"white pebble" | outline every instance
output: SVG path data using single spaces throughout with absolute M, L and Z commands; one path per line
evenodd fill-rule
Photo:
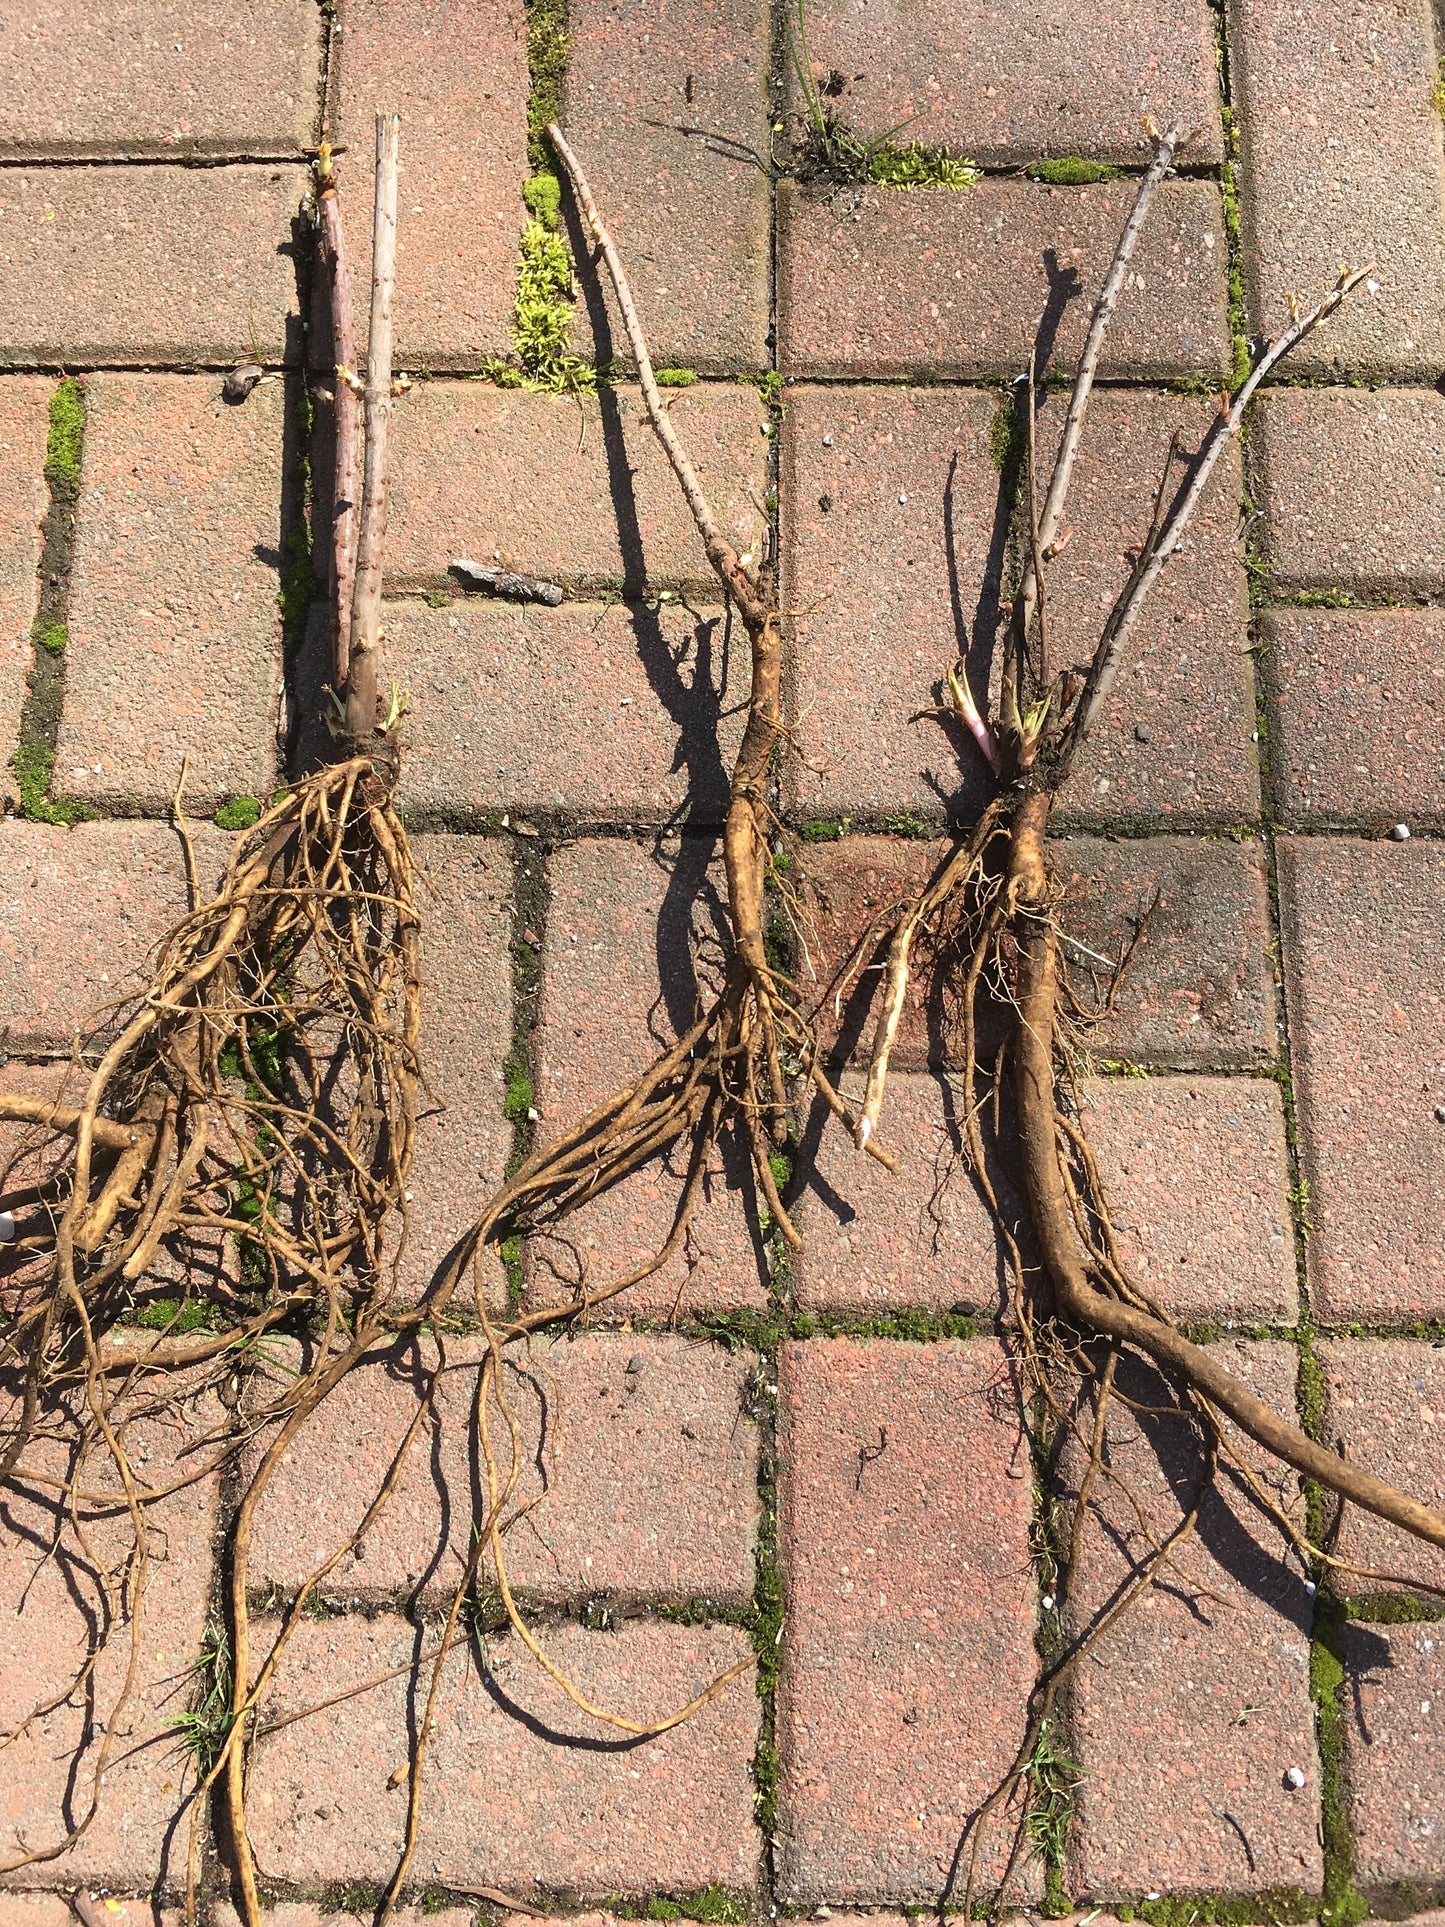
M 1042 1599 L 1041 1605 L 1045 1611 L 1049 1611 L 1053 1609 L 1056 1603 L 1054 1595 L 1050 1594 L 1045 1594 Z
M 906 504 L 908 498 L 906 493 L 899 493 L 897 500 L 900 505 Z
M 1400 843 L 1409 840 L 1411 836 L 1411 832 L 1407 824 L 1397 822 L 1388 833 L 1390 839 Z
M 1317 1586 L 1315 1582 L 1307 1580 L 1304 1583 L 1304 1589 L 1309 1597 L 1315 1597 L 1317 1590 Z
M 1304 1787 L 1306 1783 L 1306 1774 L 1302 1769 L 1296 1766 L 1291 1766 L 1284 1775 L 1285 1783 L 1291 1790 L 1298 1790 Z
M 13 1213 L 7 1210 L 0 1213 L 0 1243 L 7 1243 L 14 1240 L 16 1233 L 16 1227 Z
M 833 447 L 833 436 L 829 434 L 822 437 L 822 445 L 826 447 Z

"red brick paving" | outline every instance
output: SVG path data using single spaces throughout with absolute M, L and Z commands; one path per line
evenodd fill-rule
M 1069 836 L 1050 844 L 1051 859 L 1064 889 L 1059 913 L 1065 933 L 1116 962 L 1158 889 L 1160 902 L 1118 991 L 1115 1014 L 1090 1033 L 1090 1046 L 1099 1056 L 1141 1060 L 1161 1067 L 1230 1068 L 1259 1066 L 1274 1056 L 1275 1026 L 1266 954 L 1269 928 L 1263 853 L 1253 842 L 1161 837 L 1138 841 Z M 837 843 L 819 843 L 804 850 L 811 919 L 805 932 L 819 983 L 826 986 L 873 921 L 925 878 L 943 854 L 942 846 L 890 838 L 850 836 Z M 894 1060 L 903 1069 L 941 1060 L 946 1044 L 920 987 L 906 1005 Z M 856 997 L 846 1013 L 844 1033 L 853 1049 L 860 1030 Z M 1087 972 L 1101 968 L 1074 952 L 1084 993 L 1088 994 Z M 871 1038 L 871 1025 L 862 1028 L 862 1049 Z
M 54 0 L 40 11 L 7 1 L 0 24 L 0 87 L 7 104 L 0 149 L 5 158 L 294 154 L 314 141 L 319 105 L 320 16 L 302 0 L 187 0 L 159 9 L 132 1 L 100 9 L 84 0 Z
M 907 122 L 896 138 L 949 148 L 988 165 L 1014 165 L 1046 155 L 1077 156 L 1138 166 L 1145 153 L 1140 117 L 1151 112 L 1163 126 L 1178 117 L 1189 131 L 1179 153 L 1188 162 L 1218 160 L 1221 148 L 1213 24 L 1201 0 L 1169 0 L 1085 15 L 1058 0 L 1019 14 L 977 0 L 962 9 L 935 4 L 913 10 L 906 19 L 837 4 L 814 7 L 807 16 L 807 43 L 819 81 L 838 71 L 846 83 L 832 104 L 843 123 L 862 139 Z M 1158 49 L 1167 43 L 1170 61 L 1162 68 Z
M 1428 1888 L 1445 1880 L 1445 1648 L 1445 1627 L 1437 1622 L 1392 1627 L 1351 1624 L 1343 1630 L 1347 1672 L 1342 1701 L 1345 1713 L 1346 1808 L 1355 1839 L 1355 1880 L 1367 1895 L 1403 1885 Z
M 414 708 L 401 794 L 408 805 L 456 820 L 509 812 L 554 813 L 617 825 L 659 823 L 683 816 L 700 823 L 721 823 L 727 809 L 727 774 L 746 720 L 747 665 L 721 609 L 677 604 L 570 604 L 558 609 L 477 601 L 436 609 L 409 601 L 388 605 L 387 640 L 395 676 L 407 688 Z
M 1428 379 L 1445 365 L 1445 339 L 1437 293 L 1445 258 L 1441 226 L 1442 162 L 1440 130 L 1430 91 L 1438 75 L 1434 23 L 1425 0 L 1404 0 L 1386 11 L 1342 7 L 1302 10 L 1285 0 L 1230 0 L 1230 39 L 1241 143 L 1244 231 L 1243 260 L 1254 324 L 1275 335 L 1286 324 L 1290 291 L 1307 307 L 1333 285 L 1341 264 L 1373 265 L 1378 292 L 1361 291 L 1291 362 L 1294 373 L 1325 377 L 1414 373 Z
M 440 0 L 341 0 L 333 39 L 329 107 L 332 140 L 349 146 L 338 172 L 357 315 L 359 355 L 366 352 L 375 113 L 398 112 L 402 119 L 402 171 L 397 222 L 396 353 L 399 368 L 480 368 L 490 356 L 509 354 L 519 233 L 526 218 L 520 188 L 529 171 L 525 153 L 528 86 L 524 7 L 512 0 L 488 15 L 484 32 L 471 11 Z M 324 366 L 332 357 L 318 342 L 312 353 Z
M 1370 601 L 1431 594 L 1445 586 L 1445 398 L 1430 390 L 1382 389 L 1378 392 L 1284 387 L 1260 399 L 1252 441 L 1268 583 L 1274 591 L 1341 590 Z
M 788 375 L 846 378 L 928 377 L 1009 378 L 1026 368 L 1042 312 L 1048 309 L 1057 328 L 1055 355 L 1065 366 L 1082 344 L 1088 312 L 1135 191 L 1126 183 L 1058 190 L 1016 180 L 990 179 L 966 190 L 867 188 L 829 200 L 784 184 L 780 190 L 779 329 L 781 366 Z M 1217 187 L 1201 180 L 1161 188 L 1102 360 L 1101 373 L 1154 380 L 1213 373 L 1224 365 L 1225 237 Z
M 533 1507 L 505 1534 L 504 1549 L 512 1585 L 528 1601 L 562 1604 L 601 1594 L 626 1603 L 703 1601 L 740 1611 L 753 1596 L 753 1535 L 758 1510 L 756 1426 L 742 1416 L 754 1359 L 671 1336 L 612 1333 L 561 1339 L 514 1355 L 504 1390 L 524 1434 L 516 1502 Z M 250 1580 L 258 1595 L 274 1586 L 291 1595 L 352 1534 L 389 1468 L 438 1360 L 434 1344 L 398 1346 L 348 1378 L 308 1425 L 304 1450 L 280 1465 L 258 1510 Z M 323 1585 L 324 1594 L 352 1604 L 398 1602 L 423 1589 L 432 1603 L 449 1603 L 485 1492 L 485 1464 L 473 1416 L 482 1339 L 455 1339 L 446 1344 L 446 1372 L 389 1508 Z M 503 1477 L 511 1461 L 507 1424 L 494 1399 L 489 1427 Z M 252 1399 L 275 1396 L 285 1381 L 273 1372 L 252 1388 Z
M 694 995 L 687 951 L 700 943 L 703 973 L 718 954 L 720 867 L 707 869 L 715 847 L 710 840 L 690 838 L 661 850 L 623 841 L 583 841 L 563 848 L 548 867 L 551 887 L 535 1053 L 540 1130 L 555 1135 L 648 1065 L 658 1048 L 691 1021 Z M 767 1261 L 748 1162 L 726 1143 L 700 1198 L 689 1238 L 660 1271 L 630 1290 L 616 1308 L 617 1315 L 682 1316 L 767 1303 Z M 666 1160 L 656 1161 L 561 1224 L 573 1252 L 550 1240 L 534 1239 L 529 1255 L 529 1302 L 549 1304 L 571 1300 L 578 1275 L 577 1251 L 586 1258 L 588 1289 L 598 1290 L 660 1249 L 672 1229 L 686 1174 L 686 1146 Z
M 1135 1898 L 1141 1891 L 1249 1893 L 1280 1885 L 1318 1891 L 1322 1870 L 1317 1828 L 1319 1778 L 1309 1686 L 1310 1603 L 1279 1532 L 1229 1473 L 1205 1503 L 1196 1537 L 1178 1552 L 1173 1573 L 1102 1637 L 1070 1682 L 1070 1734 L 1081 1770 L 1070 1864 L 1071 1890 L 1081 1899 Z M 1176 1524 L 1199 1471 L 1196 1451 L 1183 1443 L 1183 1426 L 1114 1409 L 1110 1463 L 1145 1509 L 1156 1537 Z M 1094 1488 L 1069 1610 L 1071 1628 L 1082 1631 L 1149 1552 L 1126 1493 L 1100 1479 Z M 1294 1413 L 1296 1355 L 1289 1345 L 1233 1342 L 1224 1349 L 1227 1365 L 1287 1417 Z M 1297 1480 L 1267 1461 L 1256 1469 L 1274 1501 L 1302 1516 Z M 1125 1367 L 1119 1374 L 1120 1390 L 1160 1406 L 1169 1396 L 1153 1371 Z M 1292 1791 L 1284 1781 L 1291 1766 L 1306 1774 L 1306 1786 Z
M 497 389 L 485 384 L 440 381 L 419 385 L 396 414 L 394 490 L 389 504 L 387 590 L 457 587 L 448 570 L 457 557 L 512 568 L 582 591 L 682 587 L 715 596 L 716 581 L 661 448 L 644 422 L 639 390 L 625 383 L 585 401 Z M 759 528 L 758 500 L 766 489 L 767 459 L 763 409 L 755 392 L 727 384 L 700 384 L 669 396 L 670 413 L 730 538 L 746 550 Z
M 450 1655 L 434 1724 L 415 1876 L 443 1887 L 494 1885 L 525 1894 L 536 1885 L 586 1896 L 692 1891 L 716 1882 L 751 1890 L 759 1875 L 759 1838 L 751 1825 L 753 1797 L 749 1768 L 757 1735 L 758 1700 L 747 1672 L 695 1717 L 659 1739 L 635 1743 L 581 1714 L 510 1636 L 486 1640 L 484 1675 L 468 1650 Z M 250 1829 L 257 1856 L 273 1877 L 306 1886 L 390 1877 L 401 1842 L 407 1794 L 387 1783 L 408 1754 L 410 1690 L 405 1674 L 270 1736 L 259 1748 L 251 1776 Z M 594 1702 L 634 1720 L 656 1719 L 674 1711 L 749 1652 L 746 1638 L 731 1626 L 692 1627 L 631 1620 L 613 1632 L 590 1632 L 573 1623 L 539 1630 L 544 1648 Z M 327 1698 L 409 1663 L 428 1640 L 401 1619 L 348 1617 L 301 1624 L 272 1706 L 277 1713 Z M 257 1649 L 266 1651 L 265 1623 L 257 1626 Z
M 1270 751 L 1272 776 L 1282 820 L 1301 827 L 1355 822 L 1383 826 L 1405 818 L 1416 827 L 1439 827 L 1445 816 L 1445 666 L 1445 622 L 1434 609 L 1275 611 L 1264 620 L 1263 632 L 1269 644 L 1263 668 L 1271 706 Z
M 845 1133 L 833 1123 L 805 1143 L 811 1154 L 810 1173 L 794 1219 L 805 1243 L 794 1261 L 799 1309 L 875 1317 L 904 1307 L 989 1316 L 1006 1312 L 1009 1294 L 1004 1258 L 986 1201 L 963 1163 L 962 1093 L 945 1078 L 900 1071 L 889 1078 L 879 1139 L 901 1159 L 897 1175 L 857 1151 Z M 1002 1172 L 990 1171 L 1013 1226 L 1020 1224 L 1019 1197 Z M 856 1079 L 846 1091 L 857 1102 Z
M 227 367 L 258 354 L 267 362 L 280 361 L 296 325 L 297 303 L 292 224 L 308 182 L 302 167 L 285 165 L 181 169 L 139 164 L 131 167 L 7 168 L 0 180 L 0 364 L 17 367 L 93 365 Z
M 1088 1128 L 1129 1274 L 1179 1320 L 1292 1323 L 1298 1308 L 1283 1109 L 1278 1088 L 1262 1079 L 1157 1078 L 1090 1079 L 1084 1087 Z
M 206 813 L 233 795 L 269 796 L 277 770 L 276 724 L 282 676 L 279 610 L 284 393 L 281 382 L 261 383 L 241 407 L 224 403 L 214 376 L 96 375 L 87 380 L 82 492 L 70 589 L 66 703 L 57 753 L 56 788 L 103 810 L 165 815 L 186 757 L 190 758 L 187 807 Z
M 1304 1163 L 1314 1229 L 1307 1251 L 1317 1313 L 1328 1321 L 1438 1319 L 1445 1308 L 1445 1180 L 1441 1154 L 1445 1128 L 1436 1113 L 1445 1103 L 1445 1009 L 1439 980 L 1438 936 L 1445 905 L 1445 858 L 1437 844 L 1288 839 L 1279 844 L 1281 898 Z
M 429 1283 L 450 1248 L 503 1175 L 514 1135 L 503 1113 L 505 1094 L 504 1062 L 511 1044 L 512 938 L 510 854 L 501 842 L 436 834 L 417 838 L 414 852 L 422 867 L 422 1041 L 429 1089 L 422 1095 L 410 1184 L 412 1216 L 402 1274 L 403 1294 L 414 1297 Z M 505 1298 L 500 1265 L 491 1253 L 484 1261 L 485 1274 L 496 1297 Z M 459 1288 L 457 1304 L 470 1306 L 472 1287 L 468 1280 Z
M 1017 1413 L 1017 1388 L 1007 1354 L 993 1340 L 916 1345 L 844 1339 L 787 1343 L 780 1364 L 782 1478 L 779 1528 L 787 1620 L 778 1720 L 781 1772 L 777 1853 L 780 1898 L 796 1907 L 824 1901 L 931 1901 L 943 1889 L 970 1814 L 1013 1760 L 1036 1667 L 1034 1588 L 1029 1559 L 1032 1465 Z M 1006 1822 L 985 1841 L 982 1864 L 998 1874 L 1007 1851 Z M 1036 1886 L 1037 1868 L 1028 1868 L 1024 1889 Z
M 598 203 L 614 233 L 627 235 L 629 276 L 656 366 L 681 365 L 706 373 L 761 372 L 768 364 L 772 212 L 768 178 L 770 17 L 759 0 L 582 0 L 568 14 L 573 43 L 565 90 L 564 129 L 582 159 Z M 603 363 L 635 364 L 601 263 L 578 276 L 581 293 L 574 336 L 577 351 Z M 574 250 L 581 238 L 573 215 Z
M 1439 1511 L 1445 1507 L 1445 1349 L 1416 1339 L 1323 1339 L 1317 1349 L 1326 1384 L 1330 1433 L 1350 1457 Z M 1333 1549 L 1342 1559 L 1423 1584 L 1445 1586 L 1445 1554 L 1353 1508 L 1348 1508 Z M 1336 1584 L 1345 1593 L 1366 1593 L 1383 1588 L 1365 1577 L 1342 1573 Z
M 0 825 L 0 1027 L 5 1027 L 10 1051 L 68 1055 L 77 1029 L 101 1003 L 137 993 L 145 981 L 151 948 L 187 907 L 183 855 L 176 833 L 160 823 L 92 823 L 68 831 L 6 818 Z M 198 840 L 198 859 L 222 860 L 219 840 L 203 835 Z
M 20 715 L 26 692 L 26 676 L 32 664 L 31 626 L 37 609 L 37 572 L 41 553 L 40 526 L 49 505 L 49 491 L 43 476 L 51 382 L 25 378 L 0 381 L 0 772 L 0 784 L 8 794 L 15 788 L 9 766 L 18 736 Z
M 68 1690 L 106 1609 L 97 1560 L 119 1567 L 134 1539 L 125 1506 L 81 1505 L 87 1549 L 68 1537 L 57 1556 L 46 1557 L 59 1527 L 53 1493 L 18 1480 L 8 1486 L 0 1506 L 0 1583 L 5 1603 L 0 1640 L 0 1726 L 10 1738 L 0 1754 L 0 1862 L 59 1842 L 86 1811 L 102 1726 L 114 1726 L 113 1745 L 96 1820 L 66 1854 L 6 1874 L 9 1886 L 39 1887 L 80 1880 L 132 1891 L 183 1882 L 192 1772 L 184 1747 L 169 1726 L 190 1705 L 192 1661 L 199 1651 L 210 1605 L 218 1482 L 209 1476 L 156 1503 L 151 1519 L 150 1557 L 133 1694 L 121 1705 L 131 1641 L 129 1614 L 122 1615 L 95 1667 L 94 1731 L 87 1733 L 85 1698 Z M 195 1447 L 218 1416 L 215 1404 L 176 1399 L 163 1418 L 133 1416 L 124 1436 L 135 1469 L 158 1481 L 195 1467 L 184 1448 Z M 119 1490 L 119 1480 L 101 1448 L 85 1459 L 91 1490 Z M 65 1450 L 58 1445 L 33 1449 L 27 1461 L 55 1476 L 65 1471 Z

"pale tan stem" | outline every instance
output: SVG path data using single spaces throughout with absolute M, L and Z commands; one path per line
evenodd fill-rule
M 1178 122 L 1157 139 L 1152 163 L 1141 181 L 1134 204 L 1094 308 L 1077 371 L 1059 447 L 1038 524 L 1038 547 L 1046 552 L 1058 534 L 1106 334 L 1118 305 L 1128 268 L 1154 192 L 1173 161 L 1175 150 L 1184 132 Z M 1026 559 L 1016 618 L 1019 634 L 1026 635 L 1033 617 L 1038 585 L 1032 555 Z
M 1055 787 L 1064 781 L 1078 746 L 1087 738 L 1110 694 L 1125 641 L 1156 581 L 1179 547 L 1221 453 L 1239 431 L 1244 412 L 1261 382 L 1292 350 L 1334 312 L 1372 270 L 1369 266 L 1342 272 L 1336 287 L 1264 350 L 1235 395 L 1227 414 L 1216 417 L 1199 455 L 1195 459 L 1184 490 L 1140 569 L 1129 579 L 1107 621 L 1068 736 Z
M 389 438 L 393 406 L 392 371 L 400 125 L 399 115 L 377 115 L 371 309 L 365 401 L 365 443 L 364 476 L 352 613 L 349 674 L 346 697 L 346 726 L 353 740 L 372 736 L 377 724 L 378 657 L 381 639 L 382 564 L 387 522 Z
M 362 476 L 362 454 L 358 397 L 351 383 L 355 378 L 357 351 L 354 309 L 335 174 L 327 172 L 318 203 L 322 255 L 329 271 L 335 382 L 333 410 L 334 453 L 332 503 L 331 605 L 333 689 L 341 693 L 348 682 Z
M 589 184 L 578 159 L 555 122 L 547 127 L 548 138 L 562 161 L 590 231 L 598 243 L 610 275 L 634 357 L 648 415 L 678 479 L 713 568 L 746 619 L 751 608 L 760 623 L 768 612 L 755 586 L 743 570 L 736 549 L 724 538 L 713 510 L 674 429 L 656 384 L 651 359 L 623 264 L 599 212 Z
M 81 1110 L 52 1103 L 49 1099 L 24 1096 L 16 1093 L 0 1092 L 0 1120 L 37 1125 L 63 1135 L 76 1135 L 84 1114 Z M 97 1116 L 92 1121 L 92 1142 L 102 1150 L 124 1152 L 140 1143 L 143 1135 L 149 1138 L 150 1132 L 137 1125 L 121 1123 Z

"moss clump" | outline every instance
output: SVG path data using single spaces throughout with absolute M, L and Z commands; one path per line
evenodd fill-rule
M 560 225 L 562 185 L 559 177 L 548 167 L 535 174 L 523 184 L 522 194 L 524 203 L 535 219 L 549 232 L 556 232 Z
M 1029 178 L 1037 182 L 1055 186 L 1074 187 L 1088 185 L 1117 178 L 1118 169 L 1103 163 L 1090 161 L 1080 157 L 1061 157 L 1039 161 L 1027 170 Z
M 167 1331 L 175 1335 L 186 1334 L 207 1324 L 207 1309 L 197 1301 L 161 1298 L 152 1301 L 134 1313 L 131 1322 L 145 1329 Z
M 214 821 L 217 827 L 226 831 L 239 831 L 251 828 L 258 822 L 262 813 L 261 806 L 257 799 L 249 796 L 238 796 L 228 800 L 215 812 Z
M 1341 1701 L 1346 1681 L 1343 1641 L 1344 1613 L 1338 1601 L 1323 1596 L 1319 1597 L 1310 1662 L 1310 1690 L 1314 1702 L 1321 1777 L 1321 1830 L 1325 1867 L 1323 1904 L 1318 1911 L 1322 1927 L 1354 1927 L 1369 1916 L 1369 1904 L 1354 1887 L 1354 1846 L 1343 1793 L 1346 1714 Z
M 976 183 L 981 177 L 981 171 L 968 160 L 951 155 L 945 150 L 929 150 L 916 143 L 901 147 L 886 143 L 868 153 L 863 176 L 872 184 L 904 190 L 932 187 L 960 190 Z
M 490 360 L 485 372 L 497 385 L 539 392 L 575 394 L 595 392 L 596 370 L 569 351 L 574 308 L 572 266 L 567 244 L 554 223 L 551 227 L 536 213 L 522 230 L 512 332 L 516 363 Z
M 922 819 L 908 812 L 904 812 L 886 819 L 885 828 L 889 834 L 913 840 L 926 840 L 934 834 L 932 827 Z
M 1346 1610 L 1348 1619 L 1376 1625 L 1405 1625 L 1437 1622 L 1445 1617 L 1445 1604 L 1438 1600 L 1429 1600 L 1401 1592 L 1372 1592 L 1352 1597 L 1347 1603 Z
M 571 50 L 567 0 L 528 0 L 527 52 L 530 83 L 528 111 L 529 159 L 534 169 L 542 171 L 550 168 L 550 154 L 546 139 L 546 126 L 561 117 L 566 70 Z
M 809 843 L 823 843 L 841 841 L 850 825 L 851 818 L 835 819 L 814 819 L 806 821 L 798 826 L 798 834 L 803 841 Z
M 70 827 L 79 822 L 90 820 L 93 812 L 81 802 L 69 799 L 51 801 L 49 792 L 55 761 L 55 750 L 47 741 L 23 734 L 12 761 L 22 813 L 27 819 L 56 826 Z
M 1231 386 L 1238 387 L 1248 375 L 1251 365 L 1247 334 L 1247 316 L 1242 273 L 1242 239 L 1238 193 L 1238 135 L 1232 112 L 1223 109 L 1223 124 L 1226 158 L 1220 174 L 1220 182 L 1227 253 L 1228 309 L 1232 356 Z
M 1207 1896 L 1172 1896 L 1166 1899 L 1139 1902 L 1131 1917 L 1150 1923 L 1150 1927 L 1252 1927 L 1259 1923 L 1270 1923 L 1274 1927 L 1286 1927 L 1311 1921 L 1315 1915 L 1315 1906 L 1296 1888 L 1272 1888 L 1251 1896 L 1233 1897 Z M 1122 1910 L 1116 1909 L 1116 1918 L 1124 1918 Z
M 46 620 L 42 618 L 38 621 L 33 634 L 33 640 L 36 646 L 55 656 L 62 655 L 68 643 L 68 632 L 66 623 L 56 620 Z
M 663 368 L 654 371 L 655 379 L 660 387 L 684 388 L 693 385 L 697 379 L 695 372 L 685 368 Z
M 516 1066 L 510 1072 L 503 1105 L 504 1115 L 508 1120 L 514 1123 L 527 1119 L 534 1103 L 534 1087 L 530 1076 L 524 1067 Z
M 69 376 L 59 383 L 51 399 L 44 475 L 55 499 L 72 504 L 79 492 L 81 455 L 84 427 L 83 396 L 79 380 Z

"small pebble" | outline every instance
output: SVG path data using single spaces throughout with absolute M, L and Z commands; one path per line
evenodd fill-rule
M 1049 1611 L 1053 1609 L 1056 1603 L 1054 1595 L 1050 1594 L 1045 1594 L 1042 1599 L 1041 1603 L 1044 1610 Z
M 908 498 L 906 493 L 900 493 L 897 498 L 899 504 L 901 505 L 906 504 Z
M 833 438 L 831 434 L 822 437 L 822 445 L 830 448 L 833 444 Z
M 1411 832 L 1407 824 L 1397 823 L 1388 832 L 1389 839 L 1398 842 L 1403 842 L 1409 840 L 1411 836 Z
M 639 1375 L 643 1369 L 644 1361 L 641 1355 L 634 1355 L 626 1362 L 625 1371 L 628 1375 Z
M 7 1243 L 13 1241 L 16 1235 L 16 1226 L 13 1213 L 7 1210 L 0 1213 L 0 1243 Z
M 1136 723 L 1134 732 L 1136 740 L 1142 744 L 1147 744 L 1150 740 L 1150 733 L 1144 725 Z
M 1298 1766 L 1293 1766 L 1286 1771 L 1284 1777 L 1285 1783 L 1291 1790 L 1298 1790 L 1304 1787 L 1306 1783 L 1306 1773 Z
M 1445 1104 L 1435 1106 L 1434 1115 L 1436 1122 L 1445 1123 Z
M 1314 1597 L 1317 1592 L 1317 1587 L 1316 1582 L 1306 1580 L 1304 1583 L 1304 1589 L 1309 1597 Z

